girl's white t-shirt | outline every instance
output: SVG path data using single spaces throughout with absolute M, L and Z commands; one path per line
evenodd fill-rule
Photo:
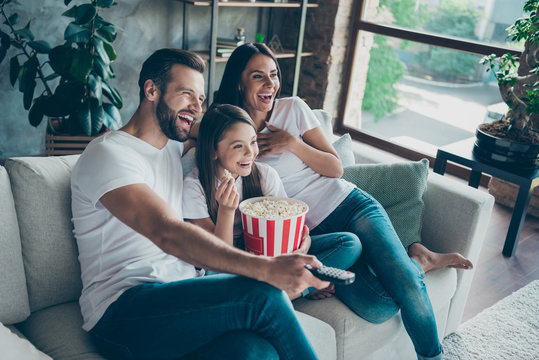
M 112 303 L 126 290 L 141 283 L 150 282 L 169 282 L 201 276 L 203 272 L 197 271 L 194 266 L 164 252 L 147 238 L 130 228 L 115 217 L 98 200 L 107 192 L 130 184 L 145 184 L 175 210 L 178 218 L 182 220 L 182 171 L 181 156 L 184 144 L 170 140 L 164 148 L 158 149 L 140 139 L 121 131 L 115 131 L 99 137 L 90 143 L 74 167 L 71 180 L 74 233 L 77 241 L 83 288 L 79 301 L 84 321 L 83 328 L 88 331 L 97 323 L 108 307 Z
M 183 213 L 184 219 L 201 219 L 210 217 L 208 210 L 205 194 L 199 179 L 199 172 L 196 167 L 184 178 L 183 199 Z M 262 192 L 264 196 L 270 196 L 285 197 L 287 196 L 282 183 L 276 171 L 266 164 L 257 163 L 260 175 Z M 236 209 L 234 220 L 234 239 L 239 239 L 242 235 L 241 213 Z M 242 177 L 238 176 L 235 181 L 234 185 L 239 195 L 240 203 L 243 199 Z M 220 180 L 217 180 L 217 188 L 220 184 Z
M 304 201 L 309 207 L 306 219 L 307 226 L 312 229 L 321 223 L 350 193 L 353 189 L 354 185 L 342 179 L 327 177 L 319 174 L 313 170 L 297 156 L 291 152 L 286 152 L 279 154 L 272 154 L 260 157 L 256 161 L 268 164 L 276 170 L 280 177 L 285 190 L 289 197 Z M 273 110 L 269 120 L 270 124 L 287 132 L 301 139 L 305 132 L 320 126 L 319 122 L 313 112 L 304 101 L 297 97 L 289 97 L 275 100 Z M 260 133 L 268 133 L 269 129 L 265 128 Z

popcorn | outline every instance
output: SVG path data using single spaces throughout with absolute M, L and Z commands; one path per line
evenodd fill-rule
M 224 170 L 224 176 L 226 179 L 230 178 L 234 178 L 233 177 L 229 170 L 225 169 Z
M 282 254 L 290 253 L 296 250 L 300 246 L 308 206 L 303 201 L 288 198 L 270 197 L 257 197 L 242 201 L 239 206 L 242 219 L 244 244 L 247 251 L 256 255 L 275 256 Z
M 307 205 L 297 202 L 290 202 L 284 199 L 276 200 L 272 200 L 265 198 L 259 201 L 248 203 L 242 208 L 242 212 L 249 215 L 269 219 L 281 219 L 295 217 L 307 211 Z

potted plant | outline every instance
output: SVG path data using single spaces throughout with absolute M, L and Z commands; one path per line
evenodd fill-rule
M 116 53 L 111 43 L 116 39 L 116 28 L 99 15 L 100 10 L 117 4 L 112 0 L 92 0 L 80 5 L 73 5 L 61 15 L 74 19 L 67 26 L 64 33 L 64 43 L 53 48 L 45 41 L 36 39 L 30 28 L 30 21 L 23 27 L 18 27 L 18 17 L 17 13 L 7 14 L 5 8 L 12 0 L 0 0 L 0 12 L 8 32 L 0 30 L 0 62 L 4 60 L 10 48 L 18 49 L 10 59 L 10 82 L 14 87 L 17 82 L 19 90 L 23 95 L 24 109 L 29 110 L 28 119 L 31 125 L 38 126 L 46 116 L 49 120 L 47 134 L 61 134 L 95 136 L 109 129 L 114 130 L 122 124 L 119 110 L 122 106 L 122 99 L 118 91 L 108 83 L 115 76 L 111 64 L 116 58 Z M 36 92 L 38 82 L 42 84 L 43 90 Z M 64 0 L 65 5 L 69 6 L 72 0 Z
M 499 165 L 520 169 L 532 169 L 537 166 L 539 149 L 539 134 L 534 127 L 539 126 L 539 0 L 526 0 L 523 9 L 527 16 L 516 20 L 514 24 L 507 29 L 512 41 L 524 41 L 524 50 L 519 58 L 508 53 L 500 57 L 493 55 L 484 57 L 481 62 L 488 65 L 487 71 L 492 71 L 498 83 L 502 99 L 508 105 L 509 110 L 501 120 L 480 125 L 476 133 L 477 139 L 474 149 L 474 153 L 481 158 Z

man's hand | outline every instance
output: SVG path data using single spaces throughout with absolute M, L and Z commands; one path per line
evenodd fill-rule
M 285 291 L 290 296 L 296 296 L 308 287 L 314 287 L 318 289 L 322 289 L 328 287 L 330 283 L 316 278 L 310 271 L 305 268 L 305 265 L 310 265 L 315 268 L 323 266 L 314 256 L 299 254 L 287 254 L 272 258 L 269 258 L 269 267 L 266 276 L 263 280 L 276 287 Z
M 304 254 L 308 254 L 307 253 L 311 245 L 311 238 L 309 234 L 309 228 L 305 225 L 304 225 L 302 237 L 301 239 L 299 248 L 294 251 L 294 253 Z

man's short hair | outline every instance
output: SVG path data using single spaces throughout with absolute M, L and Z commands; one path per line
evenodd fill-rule
M 140 91 L 139 95 L 141 103 L 145 97 L 144 84 L 147 80 L 152 80 L 163 94 L 165 92 L 166 86 L 169 81 L 169 72 L 173 65 L 178 64 L 186 66 L 199 72 L 203 73 L 205 69 L 205 65 L 203 59 L 196 54 L 185 50 L 168 48 L 164 48 L 156 51 L 143 63 L 140 73 L 138 83 Z

